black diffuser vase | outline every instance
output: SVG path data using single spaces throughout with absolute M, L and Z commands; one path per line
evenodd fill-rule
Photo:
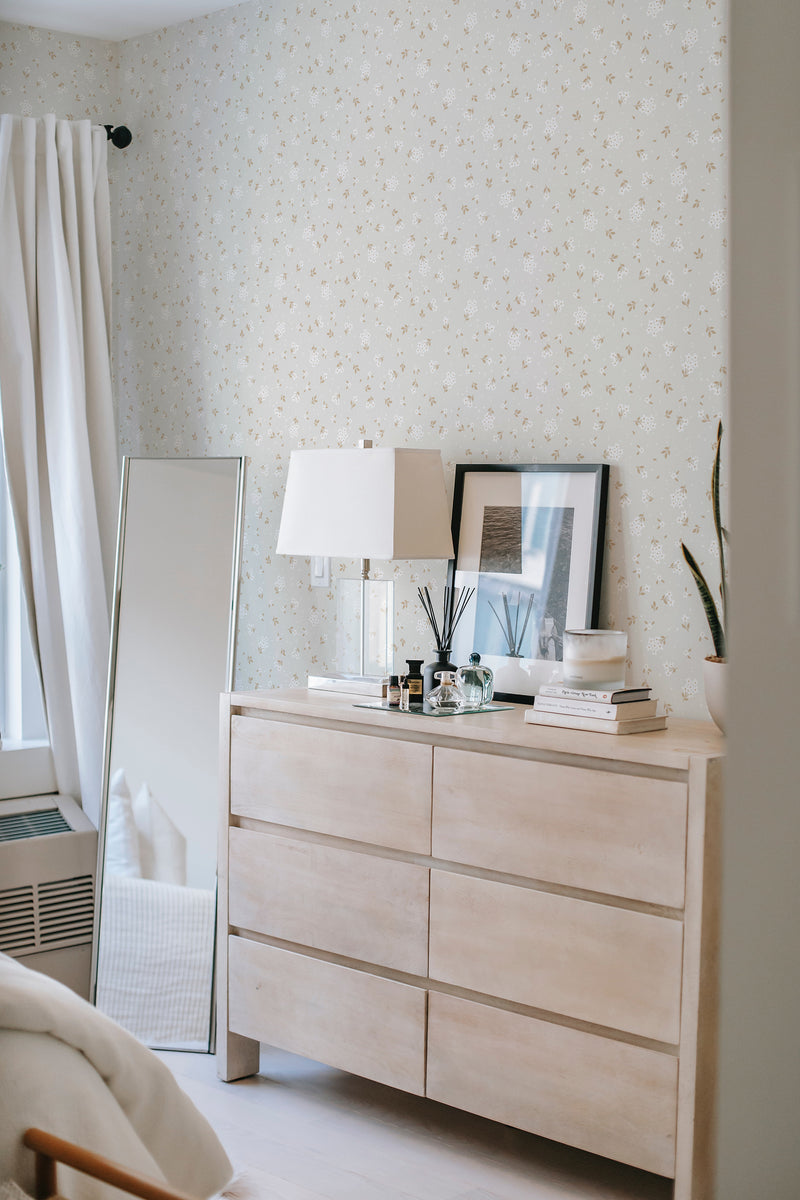
M 427 698 L 428 693 L 441 683 L 436 677 L 437 673 L 443 671 L 456 671 L 456 665 L 450 661 L 453 636 L 457 625 L 475 590 L 473 586 L 462 588 L 458 596 L 455 588 L 447 586 L 444 590 L 444 602 L 441 623 L 437 619 L 428 588 L 419 588 L 418 593 L 433 633 L 436 647 L 436 659 L 425 666 L 423 673 L 423 697 Z
M 450 647 L 435 651 L 435 660 L 425 665 L 423 673 L 423 697 L 426 698 L 429 692 L 439 685 L 440 681 L 436 677 L 437 673 L 443 671 L 456 671 L 456 666 L 450 660 Z

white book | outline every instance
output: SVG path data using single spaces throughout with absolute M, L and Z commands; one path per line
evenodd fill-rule
M 583 700 L 604 703 L 620 703 L 631 702 L 649 698 L 651 693 L 651 688 L 647 686 L 631 687 L 609 690 L 577 689 L 568 687 L 562 684 L 546 684 L 539 687 L 538 692 L 539 696 L 560 697 L 576 700 Z
M 581 717 L 558 713 L 539 711 L 535 708 L 525 710 L 524 720 L 528 723 L 551 727 L 571 728 L 586 731 L 618 735 L 659 730 L 666 728 L 666 717 L 662 715 L 624 720 L 610 720 L 601 718 Z
M 584 700 L 577 700 L 569 698 L 544 696 L 540 694 L 534 700 L 535 710 L 585 717 L 593 717 L 611 720 L 627 720 L 636 718 L 656 716 L 657 711 L 657 700 L 651 699 L 622 703 L 601 703 Z

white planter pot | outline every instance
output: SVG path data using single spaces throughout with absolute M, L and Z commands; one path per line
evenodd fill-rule
M 728 664 L 727 660 L 709 657 L 704 660 L 703 667 L 703 674 L 706 704 L 712 719 L 721 732 L 725 733 L 726 700 Z

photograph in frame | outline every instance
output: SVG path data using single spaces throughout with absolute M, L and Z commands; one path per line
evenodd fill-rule
M 455 555 L 448 572 L 448 586 L 475 588 L 475 593 L 455 631 L 451 660 L 458 665 L 466 664 L 473 650 L 481 654 L 481 663 L 494 671 L 494 697 L 499 701 L 529 703 L 541 684 L 560 679 L 564 630 L 596 627 L 598 619 L 609 469 L 605 464 L 518 464 L 510 465 L 457 465 L 455 476 L 452 529 Z

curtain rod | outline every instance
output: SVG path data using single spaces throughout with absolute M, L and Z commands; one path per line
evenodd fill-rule
M 124 126 L 113 127 L 111 124 L 104 125 L 107 135 L 107 139 L 111 141 L 114 146 L 122 149 L 127 147 L 132 142 L 132 135 L 129 129 Z

